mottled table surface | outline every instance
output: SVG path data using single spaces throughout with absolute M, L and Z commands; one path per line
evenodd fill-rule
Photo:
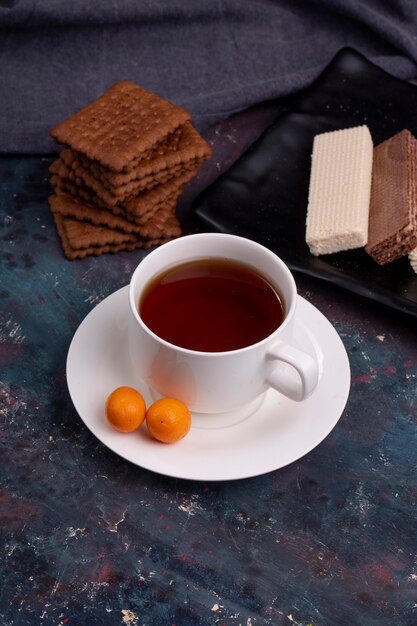
M 65 369 L 68 346 L 80 322 L 103 298 L 126 284 L 143 254 L 139 251 L 70 262 L 64 258 L 47 205 L 49 157 L 0 156 L 1 257 L 1 352 L 1 493 L 0 624 L 7 626 L 40 625 L 178 626 L 333 625 L 399 626 L 417 624 L 416 423 L 417 341 L 416 322 L 311 278 L 296 275 L 300 294 L 315 305 L 334 324 L 349 354 L 353 382 L 345 411 L 331 434 L 315 450 L 283 469 L 250 479 L 208 484 L 167 478 L 128 463 L 103 446 L 86 428 L 73 407 L 67 391 Z M 244 149 L 232 123 L 220 125 L 207 136 L 214 148 L 213 159 L 184 194 L 181 207 L 185 223 L 193 194 L 212 179 Z

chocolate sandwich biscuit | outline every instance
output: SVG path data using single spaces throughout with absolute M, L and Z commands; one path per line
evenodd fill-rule
M 120 81 L 112 86 L 101 96 L 51 130 L 51 136 L 59 144 L 68 146 L 86 155 L 89 159 L 94 160 L 113 170 L 120 171 L 130 162 L 140 157 L 191 118 L 190 112 L 128 81 Z
M 146 220 L 141 224 L 133 222 L 122 216 L 117 216 L 106 210 L 88 203 L 79 199 L 75 198 L 69 194 L 63 193 L 51 195 L 48 199 L 52 213 L 66 218 L 70 218 L 98 226 L 102 226 L 129 234 L 133 234 L 152 239 L 163 236 L 175 237 L 181 234 L 179 223 L 175 216 L 173 204 L 162 204 L 152 215 L 148 215 Z
M 78 186 L 84 187 L 91 191 L 93 201 L 104 206 L 111 207 L 124 203 L 133 199 L 141 192 L 152 189 L 156 186 L 167 182 L 177 177 L 189 174 L 190 178 L 194 176 L 201 164 L 201 160 L 197 159 L 162 170 L 151 175 L 132 181 L 118 190 L 114 190 L 117 195 L 106 188 L 100 179 L 95 178 L 89 171 L 81 166 L 72 167 L 68 161 L 69 157 L 67 153 L 66 157 L 67 161 L 65 163 L 61 157 L 52 163 L 49 169 L 51 173 L 58 175 L 61 179 L 65 179 Z
M 92 192 L 84 185 L 79 185 L 65 178 L 61 178 L 58 174 L 53 174 L 51 177 L 49 182 L 54 189 L 56 194 L 67 193 L 77 198 L 85 201 L 89 203 L 93 203 L 101 208 L 109 210 L 109 208 Z M 110 210 L 115 214 L 119 214 L 122 209 L 115 207 Z
M 172 236 L 163 236 L 153 239 L 130 235 L 116 230 L 100 226 L 93 226 L 83 221 L 79 221 L 71 218 L 66 218 L 58 214 L 53 214 L 54 220 L 62 245 L 65 256 L 70 260 L 80 259 L 90 255 L 98 256 L 105 253 L 124 251 L 132 251 L 139 248 L 147 249 L 156 245 L 159 245 L 172 239 Z
M 413 135 L 408 130 L 404 130 L 375 147 L 370 204 L 368 243 L 365 247 L 366 252 L 377 262 L 382 265 L 406 255 L 417 246 L 417 142 Z
M 195 175 L 196 172 L 192 169 L 185 171 L 163 183 L 161 183 L 149 190 L 145 190 L 136 195 L 133 199 L 127 201 L 122 205 L 123 209 L 126 213 L 139 218 L 149 212 L 154 207 L 166 201 L 176 201 L 179 197 L 187 184 Z
M 158 185 L 150 191 L 146 190 L 136 196 L 126 204 L 116 205 L 109 207 L 104 203 L 92 192 L 82 185 L 78 185 L 68 180 L 57 175 L 53 175 L 50 180 L 56 195 L 66 195 L 102 211 L 110 215 L 121 216 L 135 224 L 141 225 L 151 218 L 156 211 L 165 208 L 175 211 L 177 200 L 184 186 L 184 179 L 180 187 L 177 189 L 173 183 L 166 191 L 171 195 L 167 195 L 164 190 L 169 183 Z
M 68 149 L 62 151 L 61 157 L 66 164 L 74 169 L 81 167 L 100 181 L 108 190 L 116 195 L 122 195 L 125 186 L 145 177 L 151 177 L 161 171 L 189 163 L 196 160 L 201 161 L 209 158 L 211 154 L 211 149 L 190 123 L 185 123 L 176 134 L 176 141 L 165 141 L 163 149 L 151 150 L 148 158 L 143 158 L 137 163 L 130 164 L 127 170 L 119 173 L 104 167 L 98 163 L 89 159 L 80 152 Z

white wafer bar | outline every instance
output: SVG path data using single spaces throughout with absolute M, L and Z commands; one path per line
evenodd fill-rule
M 414 248 L 408 255 L 408 257 L 411 265 L 415 273 L 416 272 L 417 274 L 417 248 Z
M 373 144 L 370 132 L 366 125 L 323 133 L 314 137 L 306 226 L 306 240 L 312 255 L 321 255 L 361 247 L 367 244 L 369 209 L 372 173 Z

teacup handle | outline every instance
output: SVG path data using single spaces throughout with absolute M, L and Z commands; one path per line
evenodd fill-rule
M 315 389 L 318 383 L 319 377 L 319 367 L 316 360 L 306 353 L 283 342 L 279 342 L 269 349 L 266 356 L 275 360 L 281 361 L 291 366 L 296 371 L 292 373 L 285 371 L 278 371 L 278 368 L 272 369 L 267 378 L 269 385 L 281 393 L 293 400 L 298 401 L 302 401 L 309 397 Z

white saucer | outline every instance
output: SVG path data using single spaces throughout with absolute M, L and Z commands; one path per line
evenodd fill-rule
M 230 424 L 215 416 L 212 427 L 208 426 L 206 416 L 199 421 L 199 415 L 193 415 L 193 425 L 188 436 L 176 444 L 162 444 L 150 438 L 144 425 L 135 433 L 123 434 L 116 431 L 107 423 L 104 414 L 105 399 L 112 390 L 121 385 L 135 386 L 144 396 L 148 405 L 152 400 L 149 388 L 141 381 L 135 380 L 130 370 L 127 348 L 128 287 L 124 287 L 106 298 L 89 313 L 77 330 L 70 345 L 67 361 L 67 383 L 74 406 L 85 424 L 102 443 L 121 457 L 143 468 L 172 477 L 206 481 L 220 481 L 252 477 L 278 469 L 298 459 L 316 447 L 331 431 L 341 416 L 348 398 L 350 385 L 350 370 L 348 358 L 342 341 L 330 322 L 312 305 L 299 296 L 296 321 L 298 344 L 312 354 L 316 353 L 321 364 L 321 375 L 318 387 L 310 398 L 301 403 L 290 401 L 274 390 L 267 391 L 261 404 L 252 414 Z

